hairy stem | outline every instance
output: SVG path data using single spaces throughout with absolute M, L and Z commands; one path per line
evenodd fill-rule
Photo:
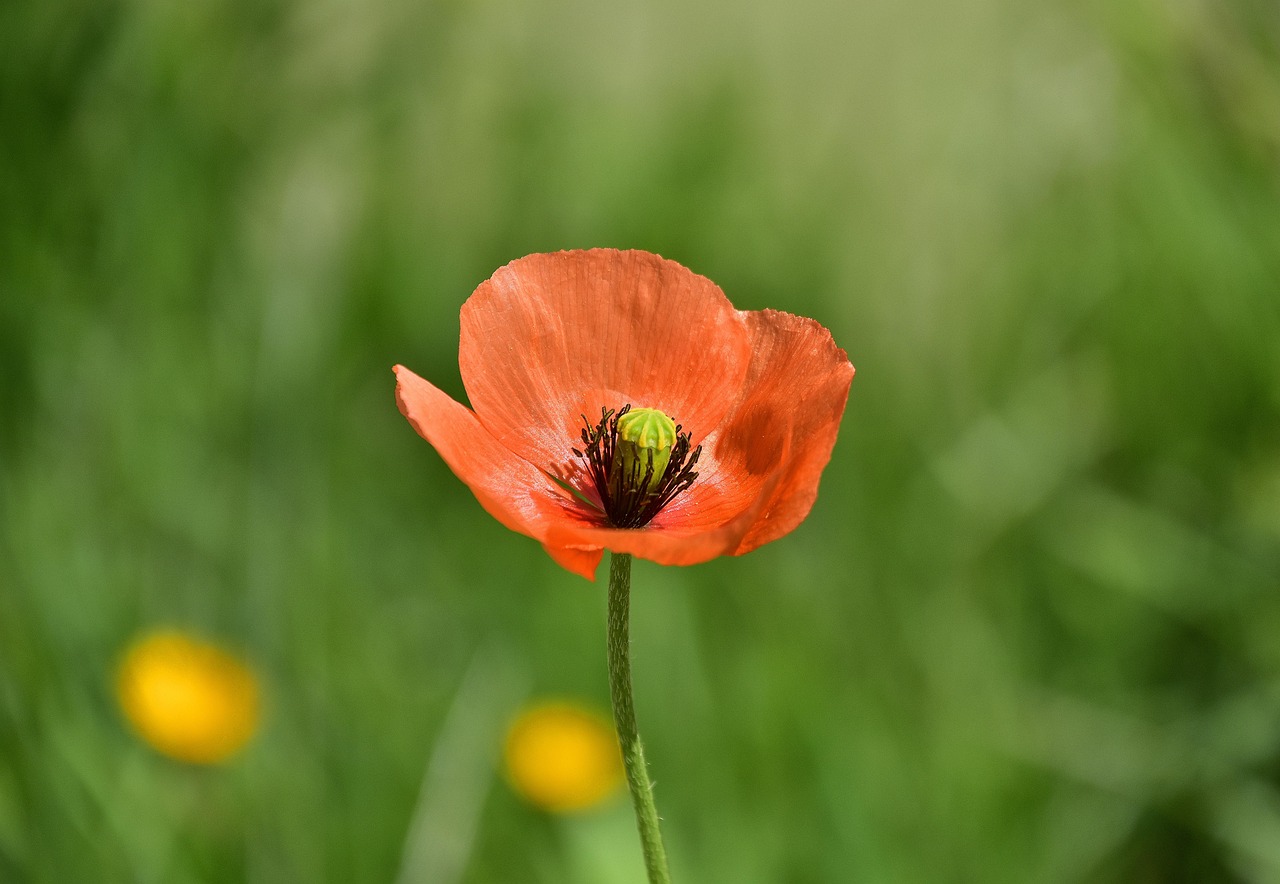
M 636 721 L 632 691 L 630 657 L 629 618 L 632 555 L 623 553 L 611 553 L 608 598 L 608 631 L 607 646 L 609 677 L 613 711 L 627 779 L 632 797 L 647 872 L 650 884 L 669 884 L 670 880 L 654 797 Z

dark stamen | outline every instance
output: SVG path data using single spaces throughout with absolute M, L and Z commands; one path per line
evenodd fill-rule
M 629 404 L 616 411 L 602 408 L 600 421 L 594 425 L 582 414 L 585 427 L 581 433 L 583 449 L 572 448 L 573 454 L 586 461 L 588 475 L 598 494 L 610 526 L 621 528 L 639 528 L 647 524 L 672 500 L 691 485 L 698 475 L 694 469 L 702 449 L 700 445 L 690 451 L 690 433 L 681 433 L 682 425 L 676 425 L 676 441 L 672 448 L 669 461 L 661 476 L 655 476 L 652 450 L 648 454 L 648 462 L 642 473 L 640 461 L 635 462 L 627 476 L 622 469 L 613 472 L 617 445 L 617 420 L 631 410 Z

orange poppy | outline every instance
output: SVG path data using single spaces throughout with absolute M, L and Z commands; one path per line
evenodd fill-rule
M 529 255 L 508 264 L 479 286 L 462 307 L 459 363 L 470 409 L 402 366 L 395 366 L 399 409 L 500 523 L 537 540 L 565 568 L 592 580 L 605 548 L 667 564 L 685 565 L 748 552 L 793 530 L 809 514 L 836 438 L 855 368 L 824 327 L 812 320 L 773 310 L 737 311 L 714 282 L 647 251 L 591 250 Z M 628 449 L 635 456 L 620 469 Z

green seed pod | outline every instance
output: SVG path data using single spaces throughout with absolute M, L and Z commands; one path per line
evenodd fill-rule
M 637 491 L 655 491 L 668 465 L 673 447 L 678 439 L 675 423 L 660 410 L 649 408 L 638 408 L 626 412 L 617 419 L 617 445 L 613 468 L 615 475 L 620 475 L 624 483 Z M 645 488 L 635 487 L 644 482 L 651 462 L 653 471 Z

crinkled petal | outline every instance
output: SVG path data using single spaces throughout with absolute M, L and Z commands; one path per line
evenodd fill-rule
M 540 540 L 545 537 L 549 525 L 561 520 L 568 521 L 570 512 L 579 505 L 540 470 L 494 439 L 471 411 L 425 380 L 401 365 L 394 368 L 397 379 L 396 397 L 401 411 L 421 436 L 433 445 L 449 467 L 471 490 L 486 511 L 508 528 Z
M 742 419 L 735 422 L 727 420 L 705 439 L 696 466 L 697 477 L 693 484 L 662 510 L 651 524 L 658 528 L 677 527 L 689 531 L 707 531 L 735 521 L 748 509 L 760 515 L 767 500 L 761 501 L 765 488 L 774 489 L 787 461 L 787 455 L 792 445 L 804 443 L 796 440 L 790 429 L 788 414 L 760 414 L 758 420 Z M 744 534 L 752 525 L 742 525 Z
M 594 424 L 602 409 L 628 405 L 661 409 L 692 434 L 695 444 L 719 424 L 738 395 L 750 362 L 750 335 L 745 321 L 715 284 L 676 263 L 645 252 L 598 249 L 526 256 L 507 265 L 478 287 L 462 308 L 459 362 L 464 385 L 475 413 L 493 436 L 523 458 L 552 472 L 573 459 L 569 448 L 578 444 L 584 413 Z
M 740 398 L 709 444 L 714 458 L 742 465 L 742 482 L 750 482 L 756 468 L 778 471 L 777 482 L 734 554 L 742 554 L 791 532 L 807 516 L 817 496 L 820 475 L 830 459 L 855 371 L 844 350 L 836 346 L 829 331 L 814 320 L 772 310 L 744 314 L 752 332 L 753 361 Z M 776 437 L 779 430 L 786 434 L 784 444 Z M 775 457 L 780 446 L 785 452 L 780 461 Z
M 571 572 L 593 581 L 604 551 L 602 547 L 583 548 L 559 547 L 544 544 L 544 548 L 547 553 L 555 562 Z
M 753 359 L 749 374 L 726 420 L 705 439 L 696 482 L 654 519 L 653 528 L 678 527 L 681 532 L 714 532 L 729 522 L 744 528 L 741 537 L 728 552 L 742 554 L 790 532 L 807 516 L 816 498 L 821 471 L 829 461 L 854 372 L 845 352 L 835 345 L 829 332 L 815 321 L 775 310 L 743 313 L 752 333 Z M 755 514 L 749 524 L 743 525 L 741 514 L 749 510 Z
M 587 520 L 572 516 L 566 520 L 558 520 L 548 528 L 547 543 L 577 549 L 601 547 L 619 553 L 629 553 L 664 565 L 690 565 L 700 563 L 735 551 L 769 500 L 780 474 L 776 473 L 767 479 L 752 502 L 726 522 L 711 527 L 702 520 L 696 522 L 669 517 L 663 525 L 657 520 L 644 528 L 626 529 L 602 527 Z

